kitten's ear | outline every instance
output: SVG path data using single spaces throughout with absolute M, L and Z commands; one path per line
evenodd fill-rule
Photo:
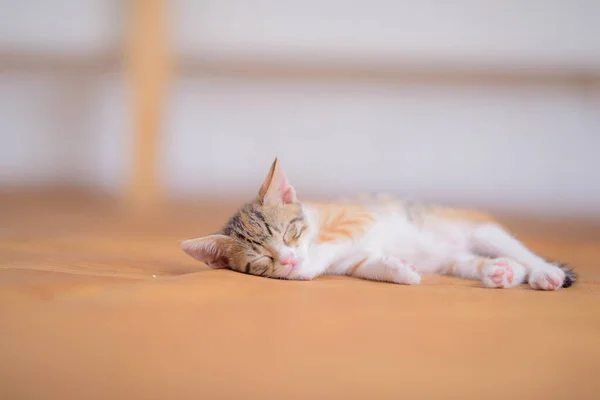
M 232 245 L 236 242 L 231 238 L 225 235 L 217 234 L 186 240 L 181 243 L 181 249 L 190 256 L 209 265 L 213 269 L 225 268 L 229 266 L 229 259 L 228 254 L 230 253 Z
M 259 203 L 265 205 L 274 205 L 289 204 L 297 202 L 295 190 L 290 184 L 284 172 L 280 166 L 277 157 L 272 165 L 268 175 L 259 191 L 258 200 Z

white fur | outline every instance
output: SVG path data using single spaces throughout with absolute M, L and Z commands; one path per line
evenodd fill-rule
M 348 274 L 353 266 L 364 260 L 354 275 L 362 278 L 408 284 L 420 283 L 420 273 L 448 274 L 473 279 L 480 279 L 485 287 L 511 287 L 521 284 L 528 278 L 531 286 L 536 289 L 555 290 L 561 288 L 565 277 L 561 269 L 548 263 L 533 253 L 499 226 L 494 224 L 477 225 L 467 222 L 458 222 L 441 219 L 430 219 L 419 225 L 408 220 L 405 212 L 388 208 L 372 208 L 376 222 L 363 237 L 355 241 L 350 240 L 338 243 L 317 243 L 319 220 L 318 211 L 305 204 L 303 211 L 309 222 L 307 237 L 298 249 L 280 249 L 282 255 L 292 251 L 299 262 L 287 277 L 291 279 L 311 279 L 324 274 Z M 483 261 L 482 253 L 487 256 Z

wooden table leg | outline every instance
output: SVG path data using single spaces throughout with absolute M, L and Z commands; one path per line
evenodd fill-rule
M 158 177 L 158 144 L 163 114 L 163 104 L 170 73 L 170 63 L 165 13 L 165 0 L 130 0 L 127 23 L 127 41 L 125 49 L 126 70 L 131 92 L 134 137 L 132 151 L 132 170 L 125 194 L 125 199 L 134 210 L 143 211 L 156 205 L 163 195 Z

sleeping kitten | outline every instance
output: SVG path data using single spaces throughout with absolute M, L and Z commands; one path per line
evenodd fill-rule
M 477 212 L 456 210 L 379 196 L 338 203 L 316 203 L 298 202 L 295 191 L 276 159 L 255 200 L 243 206 L 219 233 L 185 241 L 180 245 L 186 253 L 214 268 L 226 268 L 254 275 L 283 279 L 310 280 L 324 274 L 349 275 L 366 279 L 406 284 L 420 284 L 422 273 L 441 274 L 480 280 L 483 286 L 493 288 L 511 288 L 527 281 L 533 289 L 554 290 L 571 286 L 576 276 L 569 268 L 548 262 L 528 249 L 487 215 Z

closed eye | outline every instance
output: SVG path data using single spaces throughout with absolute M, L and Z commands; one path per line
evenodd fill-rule
M 260 276 L 265 276 L 269 270 L 273 265 L 275 261 L 273 257 L 269 256 L 263 256 L 250 260 L 247 264 L 244 272 L 247 273 Z M 266 264 L 266 260 L 270 260 L 270 264 Z M 255 263 L 259 263 L 258 265 L 254 265 Z
M 269 256 L 261 256 L 249 261 L 249 263 L 254 264 L 252 263 L 258 262 L 265 259 L 271 260 L 269 261 L 274 264 L 275 260 L 273 257 Z
M 302 218 L 295 218 L 289 223 L 288 227 L 284 236 L 284 241 L 287 245 L 290 242 L 298 240 L 300 238 L 307 226 L 302 223 Z
M 293 239 L 297 239 L 302 235 L 306 228 L 306 226 L 303 226 L 300 230 L 296 230 L 298 231 L 294 234 Z

